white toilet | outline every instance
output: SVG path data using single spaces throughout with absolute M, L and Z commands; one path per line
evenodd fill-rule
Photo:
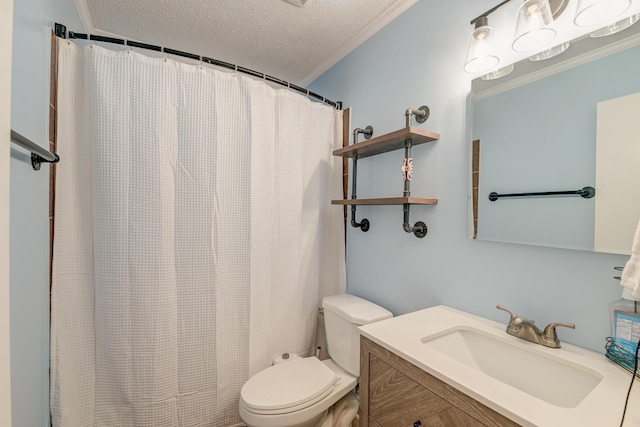
M 241 419 L 250 427 L 316 427 L 322 424 L 329 408 L 350 392 L 356 386 L 359 374 L 359 344 L 360 336 L 358 326 L 392 317 L 392 313 L 377 305 L 353 295 L 341 294 L 323 298 L 323 306 L 328 349 L 331 359 L 321 361 L 315 357 L 297 358 L 268 367 L 250 378 L 242 387 L 239 406 Z

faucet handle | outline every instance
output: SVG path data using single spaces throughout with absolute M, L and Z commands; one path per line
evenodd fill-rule
M 561 327 L 565 327 L 573 329 L 575 329 L 575 324 L 571 323 L 557 322 L 553 322 L 555 323 L 551 323 L 545 328 L 543 333 L 546 338 L 551 339 L 557 339 L 556 327 L 560 326 Z
M 500 310 L 504 311 L 510 314 L 511 318 L 510 319 L 509 324 L 512 324 L 518 317 L 516 313 L 515 313 L 511 310 L 503 306 L 499 305 L 497 305 L 496 308 Z
M 560 348 L 560 342 L 557 336 L 556 329 L 558 326 L 570 328 L 575 330 L 575 324 L 571 323 L 556 322 L 548 324 L 543 333 L 543 338 L 546 342 L 545 346 L 546 345 L 552 348 Z

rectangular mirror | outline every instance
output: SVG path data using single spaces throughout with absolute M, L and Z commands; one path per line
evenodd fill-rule
M 473 146 L 472 174 L 474 178 L 470 224 L 474 224 L 471 237 L 484 240 L 624 254 L 629 254 L 634 231 L 640 217 L 640 199 L 636 187 L 640 179 L 640 24 L 636 24 L 619 33 L 605 37 L 586 37 L 573 41 L 563 54 L 544 61 L 521 61 L 510 75 L 496 80 L 475 79 L 472 86 Z M 514 194 L 556 192 L 577 192 L 589 187 L 596 189 L 593 197 L 565 194 L 510 196 Z M 489 197 L 491 193 L 508 196 L 491 201 Z

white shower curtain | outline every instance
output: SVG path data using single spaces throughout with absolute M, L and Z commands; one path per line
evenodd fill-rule
M 57 142 L 61 161 L 57 167 L 51 329 L 51 405 L 53 426 L 229 426 L 239 423 L 238 401 L 241 384 L 283 352 L 307 353 L 313 345 L 316 311 L 322 296 L 345 291 L 343 209 L 329 205 L 332 198 L 341 198 L 341 160 L 330 153 L 341 146 L 341 112 L 284 89 L 278 91 L 260 80 L 164 58 L 151 58 L 129 50 L 116 52 L 95 46 L 80 47 L 66 41 L 59 43 Z

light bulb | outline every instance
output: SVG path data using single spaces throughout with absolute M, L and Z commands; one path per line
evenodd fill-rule
M 519 9 L 515 35 L 512 46 L 515 51 L 522 52 L 532 52 L 540 50 L 551 42 L 555 37 L 555 30 L 549 27 L 553 19 L 548 0 L 526 0 Z
M 470 37 L 469 45 L 465 62 L 464 70 L 469 73 L 483 73 L 488 71 L 497 66 L 499 62 L 499 58 L 493 54 L 490 50 L 489 40 L 493 31 L 492 27 L 488 26 L 488 19 L 485 17 L 480 17 L 475 23 L 475 28 Z

